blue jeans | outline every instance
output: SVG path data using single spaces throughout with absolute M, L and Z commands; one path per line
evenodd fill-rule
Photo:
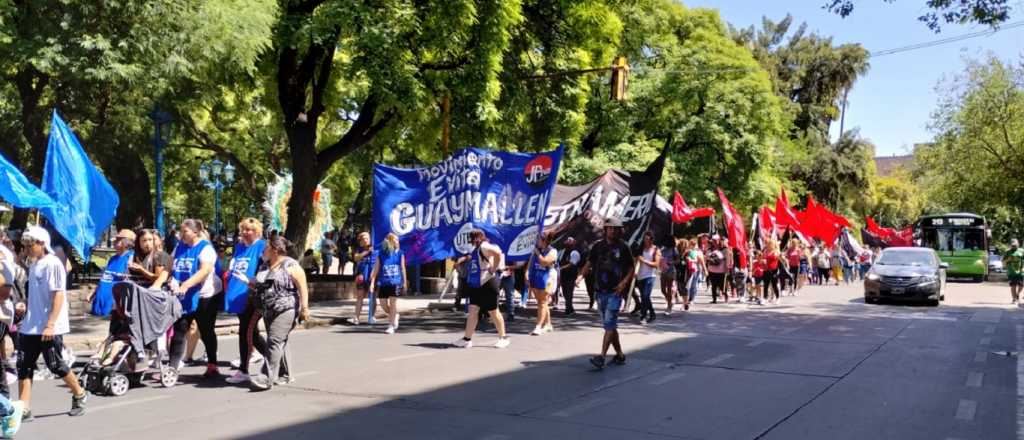
M 687 283 L 687 290 L 688 300 L 691 302 L 695 300 L 701 279 L 701 272 L 695 272 L 691 274 L 689 279 Z
M 614 292 L 599 292 L 597 294 L 598 309 L 601 315 L 603 328 L 607 331 L 616 331 L 618 314 L 622 305 L 622 297 Z
M 637 287 L 640 289 L 641 301 L 640 307 L 641 317 L 647 316 L 648 312 L 653 319 L 655 312 L 651 298 L 652 293 L 655 283 L 656 277 L 648 277 L 637 281 Z
M 853 270 L 853 266 L 851 265 L 845 265 L 842 267 L 844 282 L 849 284 L 852 280 Z
M 501 278 L 500 284 L 500 288 L 504 295 L 505 299 L 506 311 L 510 320 L 514 319 L 515 315 L 514 296 L 516 294 L 515 289 L 515 280 L 514 276 L 505 276 Z

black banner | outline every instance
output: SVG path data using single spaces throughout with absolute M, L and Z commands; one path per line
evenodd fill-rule
M 547 211 L 544 230 L 555 234 L 555 242 L 559 248 L 565 238 L 571 236 L 580 244 L 588 246 L 601 238 L 605 221 L 610 218 L 618 218 L 624 225 L 624 240 L 633 248 L 639 247 L 644 232 L 650 227 L 657 237 L 668 234 L 671 226 L 671 204 L 659 197 L 657 193 L 664 166 L 664 153 L 643 172 L 610 170 L 588 184 L 577 186 L 557 185 Z

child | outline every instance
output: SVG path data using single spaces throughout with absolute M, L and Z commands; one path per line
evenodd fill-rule
M 760 251 L 755 251 L 754 256 L 754 262 L 752 268 L 752 273 L 754 281 L 753 295 L 755 296 L 758 305 L 763 305 L 763 301 L 759 292 L 761 291 L 760 287 L 763 282 L 764 272 L 766 268 L 766 262 L 763 255 Z

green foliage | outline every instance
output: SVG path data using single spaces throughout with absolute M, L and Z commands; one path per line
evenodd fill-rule
M 919 185 L 914 180 L 910 172 L 902 169 L 897 169 L 891 175 L 874 179 L 871 183 L 871 189 L 866 201 L 866 205 L 860 212 L 873 216 L 880 224 L 898 227 L 913 224 L 922 213 L 924 209 L 925 199 Z
M 1006 0 L 926 0 L 925 5 L 929 9 L 917 18 L 926 24 L 933 30 L 939 33 L 942 23 L 951 24 L 963 24 L 976 23 L 995 27 L 1007 21 L 1010 17 L 1010 1 Z M 828 0 L 823 6 L 828 10 L 838 14 L 843 17 L 850 15 L 854 10 L 854 0 Z M 884 0 L 890 3 L 894 0 Z

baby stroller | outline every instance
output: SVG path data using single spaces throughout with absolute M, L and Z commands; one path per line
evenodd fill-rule
M 82 387 L 94 394 L 123 395 L 133 386 L 139 386 L 153 359 L 160 365 L 160 382 L 165 387 L 175 386 L 177 379 L 177 372 L 164 363 L 166 332 L 181 315 L 181 306 L 177 297 L 168 291 L 146 288 L 129 281 L 116 283 L 113 287 L 114 305 L 111 315 L 109 337 L 104 341 L 101 351 L 85 365 L 79 375 Z

